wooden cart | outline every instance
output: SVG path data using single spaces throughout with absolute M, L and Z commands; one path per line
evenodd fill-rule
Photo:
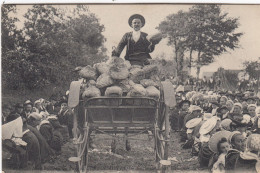
M 78 162 L 78 172 L 87 172 L 88 156 L 89 145 L 90 139 L 96 138 L 100 134 L 105 134 L 109 137 L 101 139 L 106 139 L 113 140 L 111 147 L 112 152 L 115 151 L 117 139 L 122 138 L 127 142 L 129 140 L 139 140 L 138 138 L 134 138 L 135 135 L 142 134 L 147 134 L 150 138 L 154 137 L 155 158 L 157 165 L 157 169 L 164 169 L 163 163 L 167 162 L 168 156 L 168 148 L 170 135 L 169 108 L 175 105 L 174 90 L 172 84 L 169 82 L 162 82 L 160 89 L 161 93 L 159 100 L 147 97 L 98 97 L 77 101 L 79 92 L 79 83 L 76 82 L 71 84 L 69 98 L 69 106 L 74 109 L 75 114 L 79 114 L 74 116 L 74 128 L 76 125 L 81 133 L 76 134 L 77 142 L 75 142 L 77 150 L 77 157 L 70 158 L 71 161 Z M 126 144 L 126 150 L 131 149 Z M 123 137 L 117 134 L 124 134 Z M 79 128 L 79 123 L 81 123 L 81 128 Z M 80 120 L 76 119 L 80 117 Z

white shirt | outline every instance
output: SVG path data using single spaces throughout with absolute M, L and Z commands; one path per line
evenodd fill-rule
M 137 42 L 139 40 L 141 33 L 140 29 L 139 31 L 133 31 L 133 32 L 132 36 L 134 41 Z

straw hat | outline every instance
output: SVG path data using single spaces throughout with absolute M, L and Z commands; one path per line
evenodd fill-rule
M 218 119 L 218 117 L 215 117 L 215 116 L 207 120 L 206 121 L 201 127 L 199 131 L 200 134 L 203 135 L 207 134 L 213 130 L 217 123 Z
M 222 138 L 224 138 L 228 139 L 229 135 L 230 137 L 231 132 L 229 131 L 223 130 L 225 131 L 220 131 L 212 135 L 212 137 L 210 139 L 208 145 L 209 143 L 209 148 L 212 152 L 217 153 L 218 153 L 218 149 L 217 146 L 219 142 Z
M 209 113 L 204 113 L 203 116 L 203 120 L 207 120 L 213 117 L 213 114 Z
M 194 118 L 190 120 L 186 123 L 185 127 L 186 125 L 186 128 L 190 129 L 195 127 L 203 120 L 200 118 Z

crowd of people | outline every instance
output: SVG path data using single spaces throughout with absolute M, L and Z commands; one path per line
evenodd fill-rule
M 212 172 L 244 171 L 247 172 L 256 172 L 260 171 L 260 99 L 253 90 L 249 90 L 242 92 L 237 91 L 237 92 L 213 90 L 206 86 L 195 90 L 187 90 L 184 86 L 180 85 L 176 88 L 176 96 L 177 106 L 172 109 L 170 117 L 171 125 L 172 129 L 178 131 L 180 135 L 180 141 L 183 149 L 191 149 L 191 155 L 195 157 L 197 156 L 201 168 L 208 169 Z
M 2 157 L 3 169 L 29 169 L 42 170 L 42 164 L 49 160 L 54 159 L 57 155 L 61 154 L 61 146 L 73 138 L 72 132 L 73 124 L 73 110 L 70 109 L 67 104 L 68 94 L 59 98 L 53 95 L 48 100 L 42 99 L 42 98 L 33 102 L 31 100 L 27 100 L 23 103 L 17 103 L 14 108 L 9 105 L 5 104 L 2 107 L 2 136 L 3 152 Z
M 199 89 L 193 86 L 189 82 L 189 87 L 181 85 L 175 88 L 177 106 L 171 109 L 171 113 L 170 117 L 171 125 L 173 131 L 178 131 L 180 135 L 180 142 L 183 149 L 191 149 L 191 156 L 197 156 L 201 168 L 206 168 L 213 172 L 223 172 L 241 170 L 248 172 L 259 172 L 260 158 L 260 99 L 255 92 L 250 90 L 243 92 L 220 91 L 213 87 L 204 86 Z M 43 163 L 61 153 L 61 148 L 64 143 L 73 138 L 72 127 L 73 129 L 73 110 L 68 107 L 68 92 L 61 99 L 51 95 L 50 100 L 40 99 L 35 101 L 27 100 L 22 104 L 18 102 L 13 108 L 8 105 L 3 105 L 2 110 L 2 132 L 3 154 L 3 168 L 18 169 L 42 169 Z

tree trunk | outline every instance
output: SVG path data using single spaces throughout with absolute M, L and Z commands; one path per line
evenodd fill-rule
M 193 49 L 191 47 L 190 51 L 189 64 L 190 71 L 191 71 L 192 61 L 192 55 Z
M 197 68 L 197 79 L 199 79 L 200 69 L 200 56 L 201 52 L 199 50 L 198 55 Z
M 176 76 L 178 76 L 179 72 L 178 74 L 179 69 L 178 60 L 178 53 L 176 47 L 175 50 L 175 54 L 176 68 Z
M 194 49 L 190 48 L 190 52 L 189 63 L 189 75 L 191 75 L 192 61 L 192 54 L 193 50 Z

